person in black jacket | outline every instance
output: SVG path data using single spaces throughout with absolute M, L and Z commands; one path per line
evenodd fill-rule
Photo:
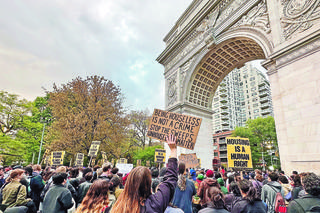
M 261 199 L 257 197 L 256 191 L 252 184 L 249 180 L 244 179 L 239 182 L 239 187 L 243 198 L 234 205 L 231 211 L 231 213 L 257 213 L 257 212 L 261 213 L 265 213 L 267 212 L 267 208 L 265 204 L 266 203 L 263 203 Z

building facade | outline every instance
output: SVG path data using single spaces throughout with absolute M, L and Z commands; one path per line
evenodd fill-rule
M 249 119 L 254 119 L 258 117 L 262 117 L 273 116 L 273 111 L 271 93 L 269 81 L 260 70 L 259 70 L 250 63 L 246 63 L 241 69 L 235 69 L 226 76 L 220 84 L 214 96 L 212 105 L 213 107 L 213 132 L 216 133 L 233 130 L 236 126 L 245 126 L 245 122 Z

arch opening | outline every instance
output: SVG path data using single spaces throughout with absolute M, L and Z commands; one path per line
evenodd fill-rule
M 238 37 L 229 39 L 213 47 L 203 58 L 197 66 L 189 82 L 188 90 L 186 99 L 190 103 L 203 107 L 212 109 L 212 101 L 215 91 L 224 77 L 230 73 L 233 69 L 242 67 L 246 62 L 258 59 L 265 59 L 266 57 L 264 52 L 260 45 L 257 42 L 250 38 L 242 37 Z

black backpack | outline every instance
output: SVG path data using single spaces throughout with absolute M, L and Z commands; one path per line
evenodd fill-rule
M 304 211 L 305 213 L 320 212 L 320 198 L 314 197 L 304 197 L 302 198 L 293 200 L 292 202 L 296 202 Z

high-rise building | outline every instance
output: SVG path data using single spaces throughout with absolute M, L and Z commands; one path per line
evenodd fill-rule
M 250 63 L 246 63 L 241 69 L 235 69 L 226 76 L 217 89 L 212 103 L 213 109 L 213 132 L 215 133 L 229 131 L 238 126 L 244 126 L 246 121 L 249 119 L 254 119 L 258 117 L 262 117 L 273 116 L 273 111 L 270 87 L 269 81 L 264 74 Z

